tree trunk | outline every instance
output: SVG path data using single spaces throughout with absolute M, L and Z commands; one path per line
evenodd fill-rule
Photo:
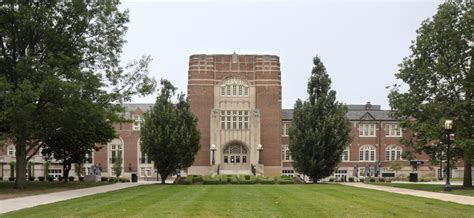
M 161 174 L 160 173 L 161 179 L 161 184 L 165 184 L 166 179 L 168 176 L 169 175 Z
M 27 159 L 26 148 L 26 140 L 24 140 L 20 139 L 16 141 L 16 177 L 15 184 L 14 188 L 18 189 L 22 189 L 26 188 L 26 174 L 27 162 L 26 157 Z
M 63 161 L 63 175 L 64 183 L 68 183 L 70 168 L 71 170 L 71 163 L 65 161 L 64 163 Z
M 472 187 L 472 159 L 467 158 L 467 159 L 464 160 L 464 172 L 463 187 Z

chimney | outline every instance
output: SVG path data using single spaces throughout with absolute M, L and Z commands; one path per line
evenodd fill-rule
M 367 102 L 365 106 L 366 111 L 367 110 L 371 110 L 372 108 L 372 106 L 370 102 Z

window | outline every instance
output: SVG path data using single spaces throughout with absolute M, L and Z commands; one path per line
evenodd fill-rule
M 57 177 L 61 177 L 62 175 L 62 169 L 49 169 L 48 174 L 50 176 L 57 178 Z
M 15 154 L 16 152 L 15 145 L 9 145 L 7 149 L 7 156 L 14 156 L 17 154 Z
M 111 144 L 110 147 L 110 157 L 109 162 L 113 164 L 114 163 L 116 162 L 118 157 L 121 157 L 122 159 L 122 145 L 120 144 Z
M 342 157 L 342 161 L 349 161 L 349 149 L 350 148 L 346 147 L 343 152 Z
M 237 144 L 230 144 L 232 145 L 228 145 L 224 150 L 224 163 L 247 163 L 247 149 L 245 146 Z
M 248 96 L 249 92 L 247 83 L 238 78 L 231 78 L 227 80 L 220 86 L 220 90 L 221 96 L 238 96 L 236 97 L 243 96 Z
M 359 136 L 366 137 L 375 137 L 375 124 L 359 124 Z
M 140 170 L 140 176 L 143 177 L 151 177 L 152 175 L 152 167 L 141 167 Z
M 146 153 L 142 152 L 140 152 L 140 163 L 143 164 L 151 164 L 151 159 L 149 158 L 148 157 Z
M 291 153 L 289 149 L 288 145 L 283 145 L 282 148 L 282 160 L 285 161 L 290 161 L 292 160 L 291 155 Z
M 93 162 L 92 151 L 88 151 L 85 156 L 85 161 L 84 163 L 88 164 L 92 164 Z
M 401 129 L 398 124 L 386 124 L 385 127 L 385 135 L 388 137 L 401 137 L 402 135 Z
M 290 123 L 288 123 L 284 122 L 282 125 L 282 136 L 287 136 L 289 135 L 289 131 Z
M 139 115 L 133 115 L 133 121 L 134 119 L 133 126 L 133 130 L 137 131 L 141 129 L 141 126 L 143 122 L 143 117 Z
M 375 148 L 373 146 L 369 145 L 363 145 L 359 150 L 359 160 L 362 161 L 375 161 Z
M 239 111 L 235 110 L 230 110 L 224 111 L 225 110 L 221 111 L 221 116 L 220 120 L 221 124 L 221 129 L 248 129 L 249 127 L 249 115 L 248 111 L 244 111 L 240 110 Z
M 294 170 L 282 170 L 282 176 L 289 176 L 293 177 L 294 175 Z
M 394 145 L 386 148 L 385 153 L 385 160 L 401 160 L 401 158 L 402 150 L 400 146 Z

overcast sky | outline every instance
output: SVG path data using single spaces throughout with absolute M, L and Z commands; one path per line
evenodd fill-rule
M 188 64 L 189 56 L 193 54 L 230 54 L 234 52 L 241 54 L 271 54 L 280 56 L 282 87 L 282 108 L 291 108 L 298 98 L 307 99 L 306 86 L 312 67 L 312 58 L 316 55 L 320 56 L 332 80 L 332 89 L 336 90 L 338 100 L 347 104 L 365 104 L 368 100 L 374 104 L 380 104 L 385 109 L 389 108 L 387 87 L 397 82 L 394 76 L 402 59 L 410 54 L 409 48 L 422 21 L 434 15 L 438 5 L 443 1 L 338 1 L 334 2 L 324 1 L 243 1 L 179 1 L 175 2 L 146 0 L 136 1 L 124 1 L 121 7 L 130 9 L 130 19 L 129 28 L 126 38 L 128 42 L 124 48 L 122 59 L 125 63 L 146 54 L 154 59 L 150 67 L 151 74 L 158 80 L 163 77 L 169 80 L 183 92 L 186 92 Z M 134 98 L 135 103 L 150 103 L 155 101 L 155 95 L 142 98 Z

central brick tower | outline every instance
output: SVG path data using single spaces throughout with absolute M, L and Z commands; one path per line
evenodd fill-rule
M 198 124 L 201 134 L 201 148 L 195 158 L 193 166 L 188 169 L 188 174 L 245 174 L 249 174 L 253 171 L 260 175 L 281 175 L 281 169 L 281 75 L 279 57 L 274 55 L 239 55 L 235 53 L 228 55 L 192 55 L 189 62 L 188 85 L 188 93 L 192 111 L 199 119 Z

